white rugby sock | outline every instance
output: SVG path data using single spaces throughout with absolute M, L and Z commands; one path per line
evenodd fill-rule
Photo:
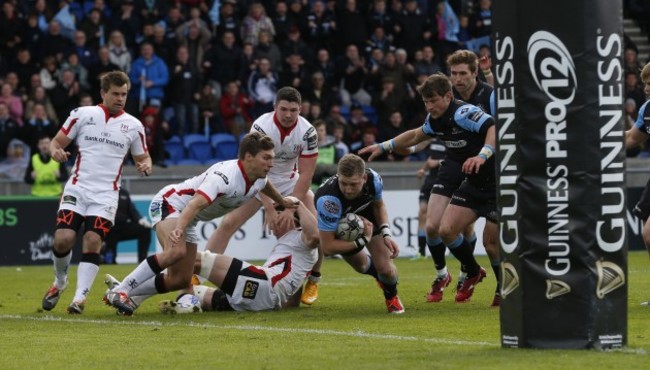
M 130 297 L 143 296 L 147 296 L 147 298 L 153 295 L 158 294 L 155 284 L 155 277 L 153 277 L 128 290 L 128 294 Z M 125 278 L 125 282 L 128 277 Z
M 70 263 L 72 256 L 72 250 L 66 256 L 62 257 L 58 257 L 53 254 L 52 255 L 55 277 L 55 281 L 54 283 L 58 289 L 63 288 L 67 281 L 67 273 Z
M 78 267 L 77 274 L 77 284 L 75 294 L 73 300 L 75 302 L 83 302 L 86 298 L 94 281 L 97 274 L 99 270 L 99 266 L 95 264 L 87 262 L 80 262 Z
M 129 274 L 124 278 L 120 284 L 113 290 L 119 292 L 124 292 L 131 296 L 131 291 L 137 287 L 143 284 L 149 280 L 151 280 L 151 284 L 153 285 L 153 281 L 156 274 L 151 268 L 147 259 L 145 259 Z M 148 294 L 156 294 L 155 287 L 153 293 L 145 293 Z
M 448 275 L 448 271 L 446 267 L 446 265 L 443 269 L 437 270 L 437 277 L 442 278 L 443 278 Z

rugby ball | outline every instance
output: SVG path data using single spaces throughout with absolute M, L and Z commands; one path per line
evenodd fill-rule
M 348 213 L 341 218 L 338 224 L 336 235 L 338 239 L 349 241 L 353 241 L 363 234 L 364 230 L 364 224 L 362 219 L 357 215 L 352 213 Z

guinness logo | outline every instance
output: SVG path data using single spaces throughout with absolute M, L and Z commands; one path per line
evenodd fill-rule
M 601 299 L 610 292 L 624 285 L 625 283 L 625 275 L 622 269 L 617 265 L 608 261 L 598 261 L 596 264 L 598 279 L 596 289 L 596 296 Z
M 508 295 L 514 291 L 519 285 L 519 278 L 517 272 L 512 264 L 505 262 L 501 262 L 501 272 L 502 278 L 501 282 L 500 293 L 501 297 L 505 299 Z
M 546 281 L 547 290 L 546 288 L 546 298 L 550 300 L 562 295 L 567 294 L 571 292 L 571 288 L 565 281 L 548 279 Z

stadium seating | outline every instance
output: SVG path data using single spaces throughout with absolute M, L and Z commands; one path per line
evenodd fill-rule
M 208 139 L 205 135 L 201 134 L 185 134 L 182 139 L 184 147 L 189 150 L 190 146 L 195 143 L 198 142 L 209 143 Z
M 194 159 L 202 163 L 213 157 L 213 153 L 211 145 L 207 142 L 198 141 L 191 144 L 188 149 L 188 159 Z
M 185 158 L 185 149 L 183 145 L 180 141 L 168 141 L 164 143 L 164 149 L 168 156 L 168 160 L 170 164 L 177 164 L 181 160 Z
M 215 148 L 216 152 L 215 153 L 217 157 L 228 159 L 234 159 L 238 157 L 238 149 L 239 147 L 237 142 L 226 141 L 221 143 Z
M 210 143 L 212 147 L 216 149 L 219 144 L 225 142 L 237 142 L 237 138 L 234 135 L 226 133 L 218 133 L 210 136 Z

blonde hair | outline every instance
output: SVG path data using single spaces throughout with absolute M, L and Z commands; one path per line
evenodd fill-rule
M 647 63 L 642 69 L 640 74 L 641 80 L 644 82 L 642 83 L 650 82 L 650 63 Z
M 365 174 L 365 163 L 363 159 L 357 155 L 350 153 L 343 156 L 340 160 L 338 164 L 338 175 L 346 177 L 361 176 Z

